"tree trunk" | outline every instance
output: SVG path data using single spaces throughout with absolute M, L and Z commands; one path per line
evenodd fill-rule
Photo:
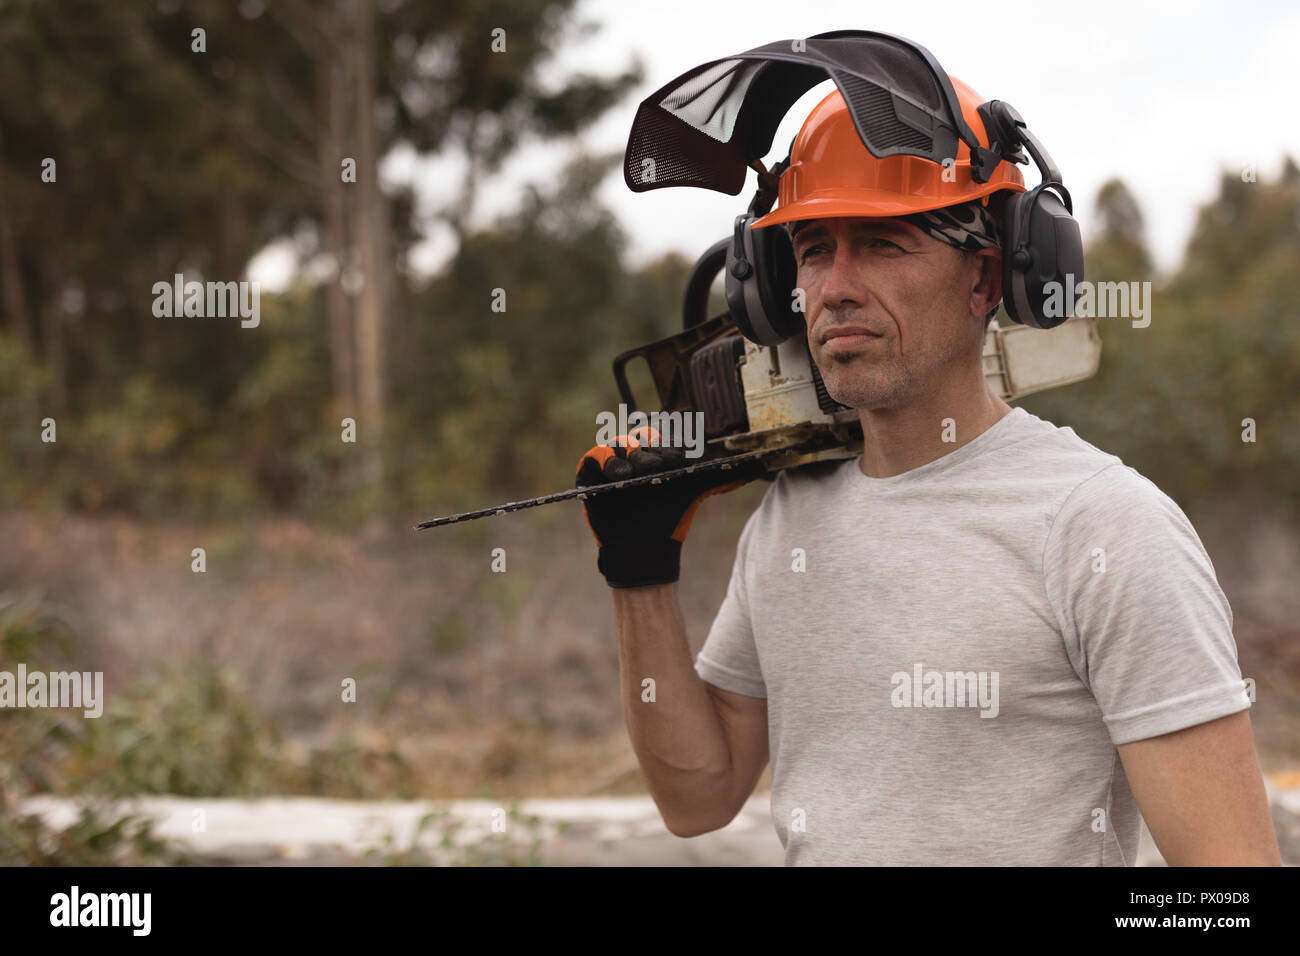
M 320 57 L 317 62 L 318 117 L 321 124 L 319 147 L 325 250 L 337 263 L 337 271 L 327 289 L 326 300 L 335 410 L 342 415 L 354 417 L 357 412 L 351 303 L 343 285 L 343 273 L 350 257 L 348 251 L 345 191 L 359 188 L 354 184 L 342 182 L 343 132 L 347 121 L 350 90 L 344 65 L 329 57 Z
M 39 308 L 42 325 L 42 334 L 45 360 L 51 376 L 51 407 L 57 415 L 67 410 L 67 380 L 64 326 L 63 286 L 64 278 L 59 268 L 47 258 L 42 267 L 43 291 Z
M 3 306 L 6 316 L 6 323 L 12 335 L 30 357 L 33 353 L 32 329 L 26 303 L 18 253 L 10 211 L 6 201 L 5 177 L 7 172 L 3 164 L 3 138 L 0 134 L 0 282 L 3 286 Z
M 375 96 L 374 58 L 375 18 L 373 0 L 353 0 L 353 27 L 349 39 L 355 87 L 355 140 L 357 147 L 356 238 L 360 253 L 363 282 L 357 301 L 356 326 L 360 417 L 357 423 L 366 436 L 360 443 L 365 452 L 364 463 L 365 477 L 371 492 L 381 492 L 384 484 L 383 466 L 385 391 L 383 328 L 387 267 L 383 254 L 383 197 L 378 185 L 376 134 L 374 114 Z

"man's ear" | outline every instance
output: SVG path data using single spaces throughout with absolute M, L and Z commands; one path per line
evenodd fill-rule
M 976 250 L 974 254 L 976 269 L 970 292 L 969 306 L 971 314 L 982 319 L 997 307 L 1002 295 L 1002 252 L 998 247 Z

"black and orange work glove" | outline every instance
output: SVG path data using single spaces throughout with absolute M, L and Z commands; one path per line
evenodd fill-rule
M 598 568 L 610 586 L 618 588 L 666 584 L 679 580 L 681 548 L 702 499 L 738 488 L 765 472 L 761 462 L 750 461 L 729 469 L 682 476 L 660 485 L 647 484 L 584 499 L 588 524 L 599 545 Z M 659 437 L 654 429 L 644 426 L 616 439 L 614 444 L 593 447 L 579 460 L 576 478 L 577 487 L 597 485 L 688 466 L 683 449 L 649 445 Z

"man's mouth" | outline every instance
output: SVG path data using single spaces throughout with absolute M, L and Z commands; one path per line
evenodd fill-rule
M 880 334 L 873 332 L 864 326 L 844 326 L 827 330 L 821 337 L 823 346 L 828 352 L 841 352 L 859 349 L 883 338 Z

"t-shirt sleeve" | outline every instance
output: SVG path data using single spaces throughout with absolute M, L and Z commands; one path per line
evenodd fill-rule
M 757 509 L 750 517 L 740 536 L 728 590 L 704 644 L 695 661 L 695 670 L 703 680 L 725 690 L 751 697 L 766 698 L 767 694 L 755 642 L 746 580 L 748 548 L 759 512 Z
M 1165 734 L 1247 709 L 1250 705 L 1239 668 L 1230 607 L 1199 538 L 1181 509 L 1151 481 L 1117 461 L 1081 483 L 1066 499 L 1049 528 L 1044 553 L 1043 577 L 1073 667 L 1096 699 L 1115 745 Z

